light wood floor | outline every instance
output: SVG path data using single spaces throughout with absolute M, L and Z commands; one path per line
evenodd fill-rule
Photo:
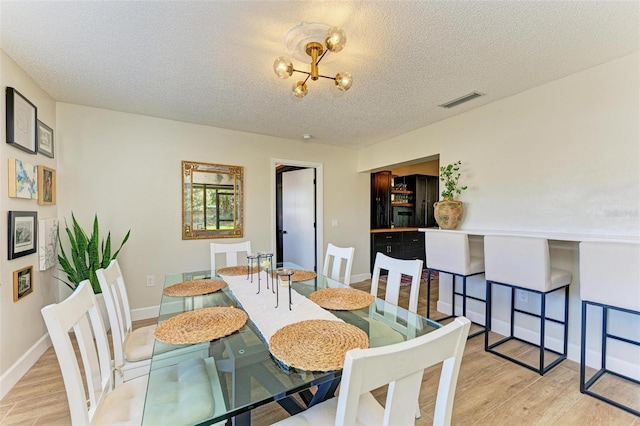
M 635 416 L 579 392 L 579 366 L 575 362 L 565 361 L 542 377 L 535 373 L 484 351 L 482 335 L 468 340 L 457 386 L 453 417 L 453 424 L 458 425 L 613 425 L 631 425 L 640 426 L 640 420 Z M 49 349 L 7 395 L 0 402 L 0 425 L 70 425 L 70 420 L 66 396 L 54 349 Z M 438 380 L 437 369 L 425 371 L 420 398 L 422 417 L 416 420 L 416 425 L 430 425 Z M 287 413 L 275 402 L 252 410 L 252 423 L 259 426 L 266 425 L 286 417 Z M 623 382 L 610 382 L 602 384 L 608 391 L 640 406 L 640 390 Z M 419 312 L 424 314 L 426 310 L 426 285 L 422 285 Z M 368 291 L 371 285 L 368 280 L 351 286 Z M 383 403 L 386 390 L 382 388 L 373 393 Z M 408 287 L 404 287 L 400 305 L 408 301 Z M 511 348 L 525 356 L 531 352 L 524 348 Z M 136 326 L 148 325 L 155 320 L 136 321 Z

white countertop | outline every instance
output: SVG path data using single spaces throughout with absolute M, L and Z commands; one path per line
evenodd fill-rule
M 609 242 L 640 243 L 640 235 L 614 235 L 592 234 L 565 233 L 541 231 L 509 230 L 491 230 L 469 229 L 456 229 L 451 232 L 456 232 L 465 233 L 469 235 L 477 235 L 481 236 L 490 235 L 503 235 L 532 237 L 545 238 L 549 240 L 578 242 L 586 241 Z M 424 232 L 429 229 L 432 230 L 438 228 L 419 228 L 418 230 Z

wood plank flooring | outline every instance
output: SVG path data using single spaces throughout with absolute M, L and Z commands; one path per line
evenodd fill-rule
M 453 425 L 485 425 L 489 426 L 512 425 L 628 425 L 640 426 L 639 418 L 589 396 L 579 393 L 579 366 L 575 362 L 565 361 L 542 377 L 535 373 L 484 351 L 482 335 L 468 340 L 458 382 L 453 417 Z M 5 397 L 0 402 L 0 425 L 70 425 L 70 419 L 66 396 L 54 349 L 49 349 Z M 425 372 L 420 398 L 422 416 L 415 422 L 419 426 L 432 424 L 432 413 L 437 387 L 438 369 L 430 369 Z M 287 413 L 276 402 L 252 410 L 252 424 L 258 426 L 267 425 L 287 417 Z M 640 389 L 621 381 L 612 380 L 599 386 L 607 387 L 609 391 L 640 406 Z M 426 310 L 426 284 L 422 284 L 420 297 L 419 312 L 424 314 Z M 370 290 L 370 281 L 365 281 L 351 285 L 366 291 Z M 400 305 L 406 304 L 408 299 L 408 287 L 402 288 Z M 382 388 L 373 393 L 383 403 L 387 389 Z M 155 319 L 136 322 L 136 327 L 155 323 Z M 524 346 L 520 349 L 525 357 L 530 349 Z M 434 313 L 436 297 L 431 297 Z M 437 295 L 437 284 L 431 291 Z M 385 289 L 381 286 L 381 297 Z

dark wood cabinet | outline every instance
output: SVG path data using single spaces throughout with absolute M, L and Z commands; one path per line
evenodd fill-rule
M 388 228 L 391 226 L 391 188 L 392 176 L 390 171 L 383 171 L 371 174 L 371 229 Z
M 437 176 L 417 175 L 411 175 L 394 178 L 388 170 L 371 174 L 371 229 L 379 229 L 395 227 L 432 227 L 436 226 L 434 215 L 434 204 L 438 199 L 439 182 Z
M 425 236 L 424 232 L 416 231 L 392 231 L 388 232 L 377 232 L 371 234 L 371 257 L 370 268 L 373 270 L 376 254 L 380 252 L 388 256 L 400 259 L 420 259 L 426 262 L 425 249 Z

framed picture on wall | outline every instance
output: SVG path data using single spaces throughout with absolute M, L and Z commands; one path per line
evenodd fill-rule
M 6 92 L 6 131 L 7 143 L 32 154 L 36 154 L 37 122 L 37 107 L 12 87 L 7 87 Z
M 13 276 L 14 292 L 13 300 L 15 302 L 21 299 L 27 295 L 33 292 L 33 266 L 29 266 L 13 272 Z
M 38 119 L 37 134 L 37 152 L 54 159 L 54 140 L 53 129 L 48 126 L 39 120 Z
M 8 216 L 8 258 L 9 260 L 35 253 L 37 249 L 37 212 L 19 211 L 9 211 Z
M 9 189 L 8 193 L 9 197 L 12 197 L 28 199 L 37 199 L 38 197 L 37 167 L 35 165 L 22 161 L 22 160 L 10 158 L 8 161 L 8 183 Z
M 38 179 L 38 205 L 55 205 L 56 201 L 56 172 L 55 170 L 42 165 L 37 165 Z

